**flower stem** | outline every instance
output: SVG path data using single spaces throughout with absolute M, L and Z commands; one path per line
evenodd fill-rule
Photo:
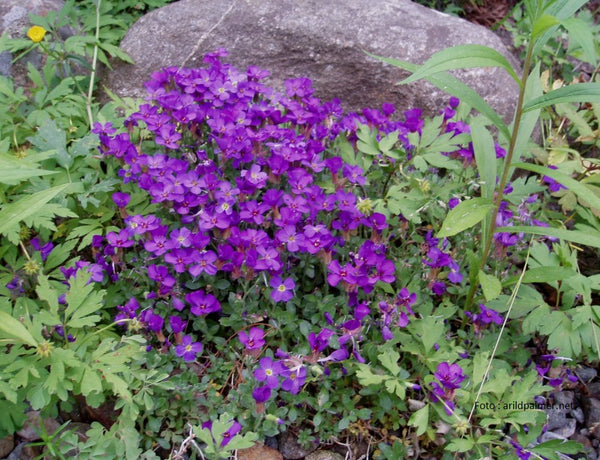
M 534 39 L 532 38 L 528 46 L 526 57 L 524 62 L 522 78 L 522 84 L 520 88 L 513 127 L 508 151 L 504 163 L 503 172 L 496 192 L 491 215 L 490 227 L 479 262 L 473 269 L 476 275 L 480 269 L 485 267 L 492 247 L 494 234 L 496 227 L 496 217 L 503 199 L 505 187 L 508 181 L 513 157 L 515 153 L 515 149 L 520 127 L 523 110 L 524 101 L 527 82 L 531 67 L 533 55 Z M 474 276 L 469 290 L 465 305 L 466 310 L 469 310 L 473 303 L 475 292 L 477 288 L 476 277 Z

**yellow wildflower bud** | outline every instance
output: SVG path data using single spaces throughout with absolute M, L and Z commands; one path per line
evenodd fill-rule
M 43 358 L 46 357 L 50 356 L 54 348 L 52 342 L 50 342 L 46 340 L 42 341 L 44 342 L 39 343 L 39 344 L 36 350 L 36 354 Z
M 370 216 L 372 214 L 374 206 L 373 207 L 373 202 L 369 198 L 363 199 L 359 198 L 359 200 L 356 206 L 357 210 L 366 216 Z
M 27 275 L 32 275 L 38 273 L 38 272 L 40 268 L 36 261 L 32 259 L 29 259 L 24 265 L 24 270 Z
M 47 31 L 43 27 L 39 26 L 32 26 L 27 32 L 26 34 L 28 38 L 30 38 L 32 42 L 37 43 L 41 42 L 43 39 Z

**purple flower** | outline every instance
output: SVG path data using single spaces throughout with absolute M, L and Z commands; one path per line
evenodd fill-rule
M 120 192 L 117 192 L 113 193 L 112 198 L 114 202 L 119 208 L 123 208 L 127 206 L 130 200 L 130 195 L 126 193 Z
M 134 241 L 130 239 L 130 235 L 128 230 L 123 229 L 117 234 L 114 232 L 109 232 L 106 236 L 107 240 L 111 246 L 119 248 L 125 248 L 130 247 L 134 245 Z
M 279 386 L 279 380 L 278 376 L 282 374 L 283 368 L 279 361 L 275 362 L 269 357 L 265 357 L 259 360 L 259 365 L 260 367 L 254 371 L 254 377 L 260 382 L 265 382 L 269 388 L 274 389 Z
M 253 390 L 252 395 L 256 402 L 258 404 L 266 402 L 271 396 L 271 388 L 268 386 L 262 386 Z
M 270 285 L 273 289 L 271 292 L 271 298 L 276 302 L 286 302 L 293 298 L 293 289 L 295 288 L 295 284 L 292 278 L 286 278 L 283 282 L 280 276 L 276 276 L 271 279 Z
M 191 310 L 192 314 L 199 316 L 200 315 L 206 315 L 211 313 L 220 311 L 221 307 L 219 301 L 211 294 L 207 294 L 202 290 L 199 290 L 186 294 L 185 299 L 191 306 Z
M 481 311 L 480 315 L 477 316 L 477 319 L 483 324 L 487 324 L 494 323 L 500 325 L 503 323 L 503 319 L 498 312 L 492 309 L 487 308 L 482 304 L 478 304 Z
M 557 192 L 561 190 L 562 189 L 567 190 L 567 187 L 564 186 L 548 176 L 543 176 L 543 182 L 547 183 L 549 187 L 548 187 L 551 192 Z M 556 166 L 552 165 L 548 165 L 548 168 L 553 170 L 557 170 L 558 169 Z
M 187 323 L 188 322 L 181 319 L 183 318 L 173 315 L 175 316 L 169 316 L 169 323 L 174 334 L 180 333 L 185 330 Z
M 442 384 L 443 388 L 451 390 L 455 389 L 460 388 L 460 384 L 466 377 L 463 373 L 462 369 L 459 365 L 455 364 L 451 364 L 447 362 L 443 362 L 438 365 L 437 370 L 434 375 L 440 382 Z
M 202 350 L 202 344 L 199 342 L 194 342 L 192 337 L 188 335 L 184 335 L 182 339 L 182 343 L 176 347 L 175 351 L 177 356 L 183 358 L 185 362 L 195 361 L 196 357 Z
M 247 350 L 254 350 L 259 349 L 263 347 L 265 343 L 264 336 L 264 331 L 257 327 L 251 327 L 249 332 L 243 331 L 238 332 L 238 338 L 240 342 L 244 345 Z
M 234 420 L 231 426 L 223 435 L 221 446 L 222 447 L 226 446 L 241 430 L 241 424 Z

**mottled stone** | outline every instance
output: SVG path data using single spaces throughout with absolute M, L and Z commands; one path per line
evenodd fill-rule
M 238 451 L 237 456 L 237 460 L 283 460 L 282 454 L 276 450 L 261 444 L 257 444 L 250 448 Z
M 40 439 L 41 425 L 43 422 L 45 432 L 50 435 L 54 433 L 61 425 L 55 420 L 51 418 L 46 418 L 42 420 L 39 411 L 30 411 L 25 414 L 27 418 L 23 426 L 16 434 L 23 439 L 27 441 L 35 441 Z
M 344 456 L 338 453 L 331 451 L 317 451 L 319 452 L 314 452 L 305 457 L 305 460 L 344 460 Z
M 301 459 L 307 456 L 310 452 L 316 449 L 304 449 L 298 442 L 297 438 L 292 432 L 287 431 L 280 434 L 278 438 L 279 446 L 279 450 L 283 456 L 287 460 L 292 460 Z
M 114 70 L 108 74 L 104 84 L 119 96 L 145 97 L 143 83 L 149 79 L 151 73 L 165 66 L 200 67 L 203 55 L 222 47 L 230 50 L 228 61 L 243 72 L 252 64 L 271 71 L 271 78 L 265 82 L 281 90 L 284 79 L 308 76 L 314 82 L 315 96 L 323 100 L 340 99 L 344 108 L 353 112 L 364 107 L 378 107 L 385 102 L 392 102 L 401 110 L 419 106 L 431 115 L 446 105 L 448 94 L 423 81 L 405 86 L 396 86 L 397 82 L 408 76 L 407 72 L 374 59 L 368 53 L 421 64 L 435 52 L 450 46 L 469 43 L 490 46 L 500 51 L 517 67 L 516 61 L 510 54 L 499 37 L 484 27 L 424 7 L 407 0 L 265 0 L 182 0 L 150 12 L 133 25 L 121 43 L 121 48 L 133 58 L 135 65 L 114 61 Z M 455 74 L 474 87 L 505 118 L 511 118 L 519 87 L 505 71 L 498 68 L 460 70 Z
M 0 439 L 0 458 L 4 458 L 9 455 L 12 450 L 13 450 L 15 445 L 14 441 L 14 437 L 12 434 Z

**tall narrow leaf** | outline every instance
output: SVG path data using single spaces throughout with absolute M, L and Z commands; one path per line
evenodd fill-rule
M 481 183 L 482 197 L 492 201 L 496 185 L 497 169 L 497 165 L 494 141 L 491 134 L 485 126 L 481 118 L 476 118 L 471 124 L 471 131 L 475 157 L 476 165 Z M 489 214 L 484 217 L 482 228 L 482 239 L 485 241 L 490 230 L 490 216 Z
M 508 127 L 497 112 L 494 111 L 477 92 L 460 80 L 452 75 L 447 73 L 439 73 L 439 74 L 427 76 L 425 80 L 442 90 L 458 98 L 462 101 L 487 118 L 499 131 L 502 137 L 506 140 L 510 139 L 510 132 Z M 414 72 L 418 70 L 420 66 L 409 62 L 375 55 L 367 53 L 370 56 L 381 61 L 410 72 Z
M 34 194 L 4 206 L 0 212 L 0 234 L 4 235 L 14 244 L 18 244 L 19 223 L 24 220 L 36 214 L 51 200 L 67 188 L 71 184 L 64 184 Z
M 518 168 L 527 170 L 550 177 L 566 187 L 581 199 L 589 203 L 592 208 L 600 209 L 600 198 L 586 185 L 556 170 L 542 166 L 525 163 L 514 163 L 513 166 Z
M 33 347 L 37 347 L 38 343 L 22 323 L 4 311 L 0 311 L 0 332 L 3 332 L 2 336 L 22 342 Z
M 533 132 L 539 120 L 540 110 L 532 110 L 521 115 L 518 134 L 515 144 L 514 149 L 515 154 L 520 156 L 527 148 L 528 142 L 529 144 Z M 540 63 L 538 63 L 531 71 L 527 80 L 524 96 L 524 102 L 537 98 L 543 94 L 543 90 L 540 77 Z M 516 155 L 512 158 L 518 158 Z
M 509 227 L 500 227 L 496 228 L 496 232 L 520 233 L 524 233 L 558 238 L 563 240 L 596 248 L 600 248 L 600 237 L 583 231 L 571 230 L 556 228 L 537 226 L 511 226 Z
M 505 69 L 514 80 L 520 85 L 522 84 L 521 80 L 516 73 L 506 58 L 500 53 L 494 49 L 486 46 L 473 44 L 465 44 L 447 48 L 436 53 L 429 59 L 415 72 L 411 76 L 400 82 L 402 84 L 410 83 L 437 73 L 464 68 L 497 67 Z
M 525 112 L 557 104 L 568 102 L 576 102 L 589 103 L 600 102 L 600 83 L 579 83 L 559 88 L 549 92 L 526 103 L 523 109 Z

